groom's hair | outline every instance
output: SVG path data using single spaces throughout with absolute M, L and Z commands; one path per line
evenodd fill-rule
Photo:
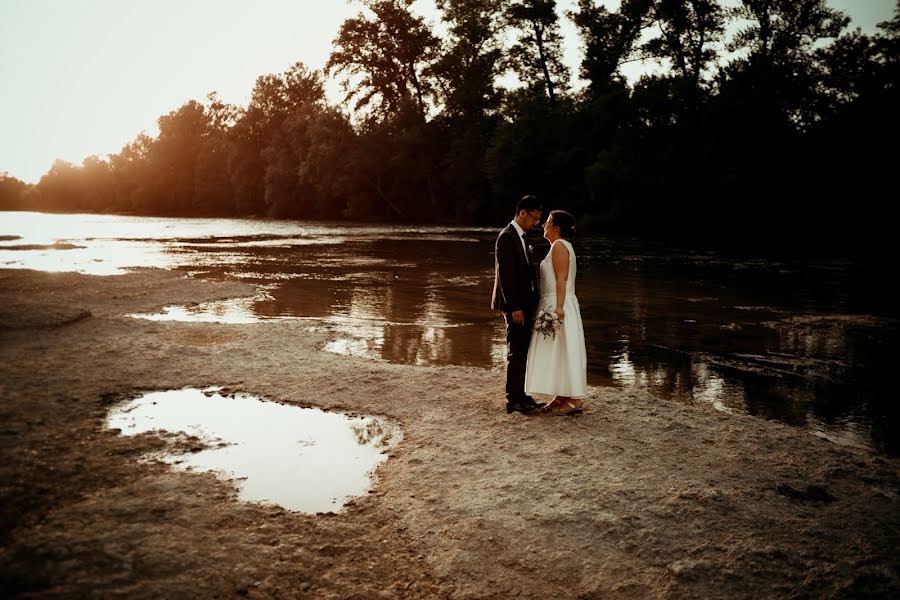
M 515 216 L 518 216 L 521 210 L 531 211 L 534 210 L 542 210 L 542 206 L 539 200 L 534 195 L 527 195 L 522 198 L 519 201 L 516 208 Z

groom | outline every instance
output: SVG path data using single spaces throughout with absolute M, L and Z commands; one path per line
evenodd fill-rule
M 538 285 L 531 255 L 524 241 L 524 234 L 540 223 L 542 207 L 536 197 L 529 195 L 522 198 L 517 204 L 515 217 L 511 223 L 499 233 L 495 247 L 495 281 L 491 309 L 501 311 L 505 317 L 507 342 L 506 409 L 508 414 L 514 411 L 527 413 L 544 405 L 524 393 L 527 355 L 532 333 L 532 323 L 539 298 Z

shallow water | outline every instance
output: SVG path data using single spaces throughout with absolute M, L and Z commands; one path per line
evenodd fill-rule
M 241 394 L 222 394 L 218 388 L 188 389 L 148 393 L 112 409 L 106 426 L 121 430 L 123 435 L 134 435 L 156 430 L 173 434 L 181 433 L 200 438 L 208 447 L 197 452 L 172 452 L 156 457 L 182 470 L 212 471 L 236 482 L 242 500 L 277 504 L 290 510 L 311 513 L 337 511 L 352 497 L 366 494 L 371 484 L 371 471 L 386 458 L 386 450 L 398 440 L 399 432 L 395 425 L 375 417 L 351 417 L 337 413 L 280 404 Z
M 598 237 L 576 240 L 579 272 L 576 284 L 588 341 L 589 384 L 646 390 L 660 398 L 779 420 L 839 443 L 899 454 L 900 450 L 892 373 L 899 345 L 896 295 L 886 294 L 882 272 L 846 260 L 813 261 L 730 255 L 628 240 Z M 176 269 L 195 277 L 237 279 L 258 285 L 258 296 L 190 306 L 173 306 L 144 318 L 244 323 L 291 318 L 307 319 L 330 334 L 324 350 L 391 362 L 421 365 L 455 364 L 502 370 L 505 359 L 502 319 L 488 308 L 493 274 L 493 229 L 332 224 L 256 220 L 143 218 L 99 215 L 51 215 L 0 212 L 0 267 L 74 271 L 111 275 L 140 265 Z M 80 248 L 15 250 L 15 246 L 58 244 Z M 502 403 L 502 374 L 498 372 L 498 404 Z M 545 247 L 540 237 L 533 238 L 539 254 Z

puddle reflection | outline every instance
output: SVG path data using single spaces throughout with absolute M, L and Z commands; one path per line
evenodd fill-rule
M 256 297 L 242 298 L 200 303 L 192 305 L 176 305 L 163 307 L 161 313 L 139 313 L 129 314 L 130 317 L 153 321 L 175 321 L 180 322 L 203 323 L 241 324 L 258 323 L 273 317 L 262 317 L 255 313 L 252 306 L 266 295 L 262 293 Z
M 222 394 L 218 388 L 190 389 L 148 393 L 113 409 L 107 418 L 107 427 L 121 429 L 122 435 L 133 435 L 156 430 L 174 433 L 182 432 L 201 439 L 211 446 L 196 453 L 171 453 L 160 458 L 178 469 L 212 471 L 234 480 L 242 500 L 276 503 L 290 510 L 312 513 L 338 511 L 350 497 L 364 495 L 371 485 L 371 473 L 386 457 L 386 450 L 399 441 L 400 433 L 396 425 L 377 417 L 350 417 L 342 414 L 269 402 L 243 394 Z

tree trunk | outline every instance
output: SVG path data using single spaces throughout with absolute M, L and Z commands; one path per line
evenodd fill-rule
M 548 92 L 549 102 L 552 109 L 555 105 L 555 94 L 546 59 L 543 46 L 542 31 L 536 20 L 532 22 L 535 34 L 535 38 L 538 50 L 542 71 L 544 75 Z

